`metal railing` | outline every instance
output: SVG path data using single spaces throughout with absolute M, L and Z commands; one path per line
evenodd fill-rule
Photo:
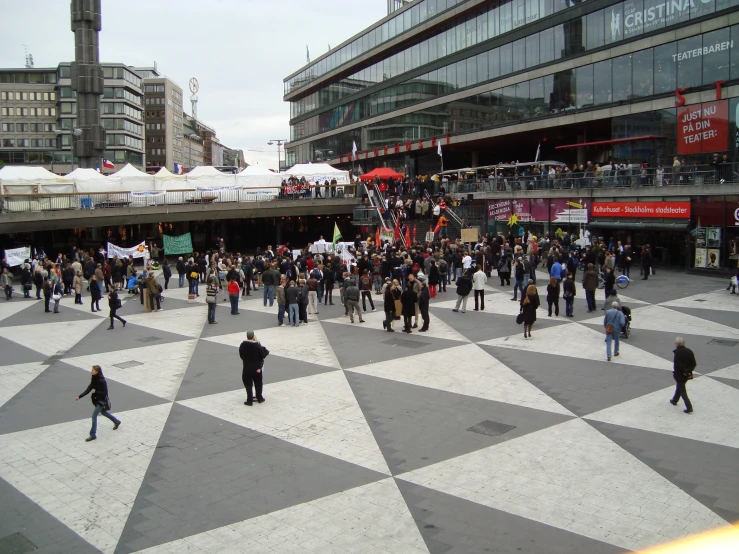
M 453 221 L 457 228 L 461 229 L 463 226 L 461 219 L 447 203 L 445 210 L 445 214 Z M 432 207 L 432 211 L 436 204 L 428 190 L 424 190 L 424 195 L 426 199 Z
M 384 218 L 383 213 L 385 210 L 385 205 L 381 203 L 379 197 L 377 196 L 375 188 L 370 189 L 365 181 L 363 185 L 369 201 L 373 208 L 376 212 L 382 226 L 382 227 L 386 227 L 385 219 Z
M 333 185 L 321 188 L 323 194 L 316 196 L 315 191 L 310 189 L 306 192 L 285 194 L 283 187 L 262 187 L 258 189 L 184 190 L 98 193 L 0 194 L 0 213 L 40 212 L 49 211 L 111 209 L 112 208 L 140 208 L 197 204 L 266 202 L 286 200 L 318 200 L 334 198 L 353 197 L 356 185 Z M 332 189 L 336 189 L 335 195 L 325 194 Z
M 383 215 L 387 216 L 387 222 L 391 224 L 392 228 L 394 229 L 398 227 L 398 221 L 395 212 L 394 206 L 389 206 L 385 197 L 385 196 L 379 188 L 380 187 L 373 187 L 373 188 L 382 206 L 388 206 Z M 404 234 L 401 231 L 400 235 L 400 239 L 403 245 L 407 248 L 407 246 Z
M 656 168 L 630 168 L 599 172 L 575 172 L 559 173 L 552 176 L 534 175 L 501 175 L 484 179 L 453 181 L 444 181 L 444 187 L 448 194 L 464 194 L 480 192 L 497 192 L 521 190 L 578 189 L 611 188 L 626 188 L 723 184 L 739 184 L 739 174 L 728 167 L 723 169 L 694 169 L 694 165 L 674 171 L 672 167 L 667 167 L 660 171 Z

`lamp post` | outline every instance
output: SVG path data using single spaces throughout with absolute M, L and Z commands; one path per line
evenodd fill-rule
M 280 164 L 281 160 L 280 153 L 280 149 L 282 145 L 288 142 L 287 139 L 270 139 L 270 140 L 267 144 L 271 146 L 272 145 L 276 143 L 277 144 L 278 160 L 277 172 L 279 173 L 280 171 Z

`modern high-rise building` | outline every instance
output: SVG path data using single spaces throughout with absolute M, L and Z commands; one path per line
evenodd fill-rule
M 71 63 L 62 63 L 56 68 L 38 69 L 34 68 L 0 69 L 0 160 L 7 165 L 42 165 L 58 173 L 70 172 L 75 165 L 72 144 L 75 137 L 77 106 L 76 95 L 71 86 Z M 139 168 L 144 169 L 143 94 L 140 77 L 130 68 L 122 64 L 103 64 L 104 92 L 101 102 L 101 120 L 106 132 L 106 148 L 104 157 L 119 166 L 129 163 Z
M 136 68 L 136 72 L 143 78 L 144 100 L 144 110 L 146 134 L 146 158 L 148 171 L 156 171 L 162 167 L 166 167 L 170 171 L 174 171 L 174 164 L 185 164 L 183 125 L 183 102 L 182 89 L 175 83 L 160 73 L 156 66 L 148 68 Z
M 394 12 L 285 78 L 284 99 L 290 103 L 291 131 L 286 163 L 323 160 L 346 168 L 355 142 L 364 171 L 383 164 L 413 175 L 439 171 L 438 143 L 442 145 L 446 169 L 495 164 L 509 160 L 533 161 L 540 144 L 540 158 L 573 163 L 616 161 L 669 165 L 675 155 L 703 162 L 714 153 L 736 156 L 736 118 L 739 90 L 739 0 L 497 0 L 417 0 L 411 3 L 391 2 Z

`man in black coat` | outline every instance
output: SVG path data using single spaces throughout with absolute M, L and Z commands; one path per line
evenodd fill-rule
M 246 389 L 247 395 L 247 401 L 243 403 L 248 406 L 252 406 L 254 397 L 252 389 L 252 383 L 255 390 L 257 402 L 262 404 L 265 400 L 262 394 L 263 388 L 263 382 L 262 375 L 264 360 L 269 353 L 269 351 L 259 343 L 255 335 L 254 331 L 247 331 L 247 340 L 242 342 L 239 348 L 239 354 L 242 361 L 242 381 Z
M 649 275 L 651 270 L 652 263 L 652 259 L 650 249 L 647 244 L 643 249 L 642 256 L 642 260 L 643 276 L 642 280 L 648 280 Z
M 673 352 L 674 354 L 673 375 L 676 385 L 674 396 L 670 401 L 672 405 L 677 405 L 678 401 L 682 398 L 686 408 L 684 412 L 689 414 L 693 412 L 693 408 L 687 393 L 686 385 L 688 380 L 692 377 L 692 373 L 696 366 L 696 360 L 693 352 L 685 346 L 685 341 L 683 337 L 676 337 L 675 342 L 676 349 Z

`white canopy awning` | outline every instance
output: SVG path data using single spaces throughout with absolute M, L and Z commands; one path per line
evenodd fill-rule
M 198 166 L 186 174 L 187 182 L 196 188 L 213 189 L 218 189 L 234 187 L 236 183 L 235 175 L 221 172 L 212 166 Z
M 121 185 L 121 190 L 134 192 L 145 191 L 151 191 L 155 190 L 154 176 L 140 171 L 130 164 L 126 164 L 122 169 L 111 175 L 120 179 Z
M 73 180 L 66 177 L 59 176 L 49 171 L 42 167 L 34 166 L 5 166 L 0 171 L 0 189 L 7 194 L 62 193 L 74 193 L 74 184 Z
M 162 167 L 154 176 L 156 190 L 192 190 L 194 187 L 188 185 L 187 180 L 185 175 L 179 175 L 171 173 L 166 167 Z
M 244 189 L 253 189 L 263 187 L 280 187 L 282 182 L 283 176 L 268 169 L 260 166 L 253 165 L 246 168 L 236 175 L 236 183 Z M 279 194 L 279 189 L 273 189 L 271 192 L 275 195 Z M 269 192 L 267 189 L 263 192 Z
M 286 179 L 292 176 L 298 178 L 305 177 L 306 180 L 312 183 L 319 181 L 322 183 L 336 179 L 337 184 L 350 184 L 349 172 L 335 168 L 329 164 L 321 163 L 315 164 L 297 164 L 292 167 L 281 174 L 282 178 Z
M 106 176 L 91 168 L 77 168 L 65 176 L 74 181 L 76 191 L 82 193 L 98 193 L 121 192 L 122 188 L 120 178 L 114 175 L 110 176 Z

